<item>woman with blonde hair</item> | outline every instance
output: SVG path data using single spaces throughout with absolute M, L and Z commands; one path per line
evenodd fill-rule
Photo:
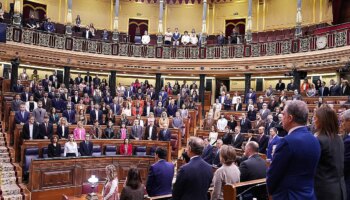
M 119 200 L 118 189 L 118 179 L 117 175 L 116 168 L 113 164 L 106 166 L 106 181 L 103 188 L 102 192 L 103 200 Z
M 159 120 L 159 126 L 162 130 L 165 126 L 165 124 L 168 128 L 169 126 L 169 119 L 166 112 L 164 111 L 163 111 Z

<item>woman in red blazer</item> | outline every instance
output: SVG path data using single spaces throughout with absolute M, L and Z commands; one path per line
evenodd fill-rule
M 124 155 L 131 156 L 132 154 L 132 146 L 133 145 L 129 144 L 129 139 L 125 138 L 127 139 L 124 139 L 124 145 L 123 143 L 120 147 L 120 155 Z

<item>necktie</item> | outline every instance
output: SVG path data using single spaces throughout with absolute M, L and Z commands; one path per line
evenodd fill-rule
M 41 110 L 41 108 L 39 111 L 40 117 L 42 113 Z

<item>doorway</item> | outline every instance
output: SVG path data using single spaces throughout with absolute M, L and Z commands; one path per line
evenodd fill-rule
M 148 33 L 148 20 L 140 19 L 131 19 L 133 18 L 129 19 L 128 33 L 130 37 L 130 41 L 133 43 L 136 43 L 141 42 L 141 36 L 143 35 L 146 30 Z M 135 38 L 136 36 L 136 40 L 135 42 Z M 140 41 L 138 41 L 139 39 Z

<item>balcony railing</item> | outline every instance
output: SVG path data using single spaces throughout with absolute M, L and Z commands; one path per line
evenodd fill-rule
M 114 43 L 101 40 L 87 39 L 79 37 L 70 37 L 66 35 L 49 33 L 45 32 L 11 26 L 7 26 L 7 40 L 15 42 L 46 47 L 71 51 L 83 52 L 95 54 L 147 58 L 170 59 L 230 59 L 235 58 L 258 57 L 280 55 L 299 53 L 334 48 L 350 45 L 350 27 L 331 29 L 318 35 L 314 35 L 293 39 L 260 42 L 248 44 L 210 45 L 204 47 L 194 46 L 168 46 L 148 45 L 125 43 Z M 326 37 L 326 45 L 323 49 L 318 49 L 317 41 L 319 37 Z

